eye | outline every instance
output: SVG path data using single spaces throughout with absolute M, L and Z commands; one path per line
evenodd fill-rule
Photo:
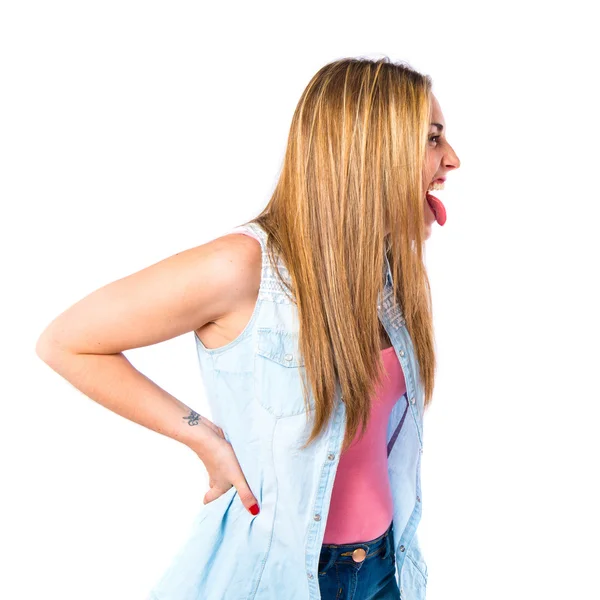
M 429 141 L 435 141 L 436 145 L 438 143 L 437 141 L 441 136 L 439 135 L 435 135 L 437 136 L 431 136 L 429 139 Z

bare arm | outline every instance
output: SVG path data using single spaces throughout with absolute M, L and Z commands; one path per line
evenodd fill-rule
M 45 349 L 39 356 L 54 370 L 90 398 L 119 415 L 166 436 L 179 441 L 201 453 L 205 440 L 205 426 L 212 426 L 209 420 L 195 412 L 135 368 L 122 353 L 108 354 L 84 354 Z
M 54 370 L 87 396 L 112 411 L 147 428 L 179 441 L 195 450 L 201 458 L 205 440 L 217 428 L 133 367 L 123 354 L 124 350 L 151 345 L 197 329 L 209 322 L 218 320 L 256 292 L 260 275 L 260 246 L 250 238 L 240 235 L 227 235 L 197 247 L 184 251 L 101 288 L 88 295 L 54 319 L 39 338 L 36 348 L 37 355 Z

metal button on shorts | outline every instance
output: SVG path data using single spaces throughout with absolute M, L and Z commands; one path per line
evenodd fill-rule
M 352 557 L 355 562 L 362 562 L 366 557 L 366 551 L 362 548 L 356 548 L 352 553 Z

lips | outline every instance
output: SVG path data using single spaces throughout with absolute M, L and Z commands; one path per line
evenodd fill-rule
M 437 223 L 441 226 L 445 225 L 446 219 L 446 210 L 444 204 L 436 197 L 431 194 L 427 190 L 426 197 L 427 201 L 431 209 L 435 216 Z

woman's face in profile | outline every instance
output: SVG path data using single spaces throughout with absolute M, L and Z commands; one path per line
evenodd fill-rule
M 445 134 L 446 126 L 440 106 L 435 96 L 431 93 L 432 103 L 432 120 L 429 131 L 423 177 L 423 186 L 424 190 L 433 189 L 444 189 L 444 181 L 448 172 L 460 166 L 460 160 L 447 140 Z M 431 227 L 436 220 L 442 226 L 445 222 L 445 208 L 439 199 L 434 197 L 431 201 L 433 205 L 433 210 L 425 195 L 424 200 L 425 239 L 429 238 L 431 234 Z

